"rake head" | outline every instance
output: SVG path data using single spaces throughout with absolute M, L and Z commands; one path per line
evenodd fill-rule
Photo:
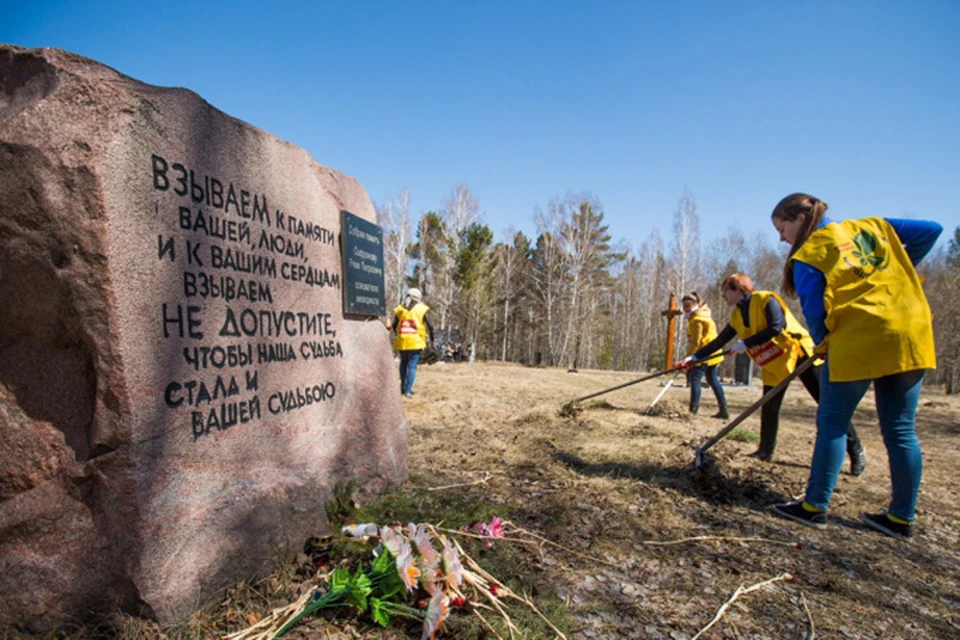
M 584 410 L 582 403 L 575 401 L 571 401 L 562 406 L 559 413 L 560 417 L 571 418 L 575 418 L 581 414 Z

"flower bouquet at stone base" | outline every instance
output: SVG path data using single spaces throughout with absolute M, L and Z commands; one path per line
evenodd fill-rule
M 501 617 L 510 631 L 518 631 L 510 618 L 504 599 L 518 601 L 533 611 L 553 629 L 559 638 L 566 638 L 528 599 L 512 592 L 478 565 L 457 542 L 440 533 L 437 527 L 427 524 L 411 525 L 381 527 L 371 524 L 345 526 L 342 532 L 352 538 L 380 540 L 369 563 L 362 562 L 352 571 L 342 566 L 326 575 L 325 584 L 309 590 L 296 602 L 285 608 L 277 609 L 253 626 L 227 636 L 227 640 L 266 640 L 280 637 L 313 612 L 339 607 L 352 607 L 361 615 L 367 615 L 380 625 L 387 626 L 394 617 L 412 618 L 423 622 L 421 639 L 434 638 L 453 608 L 474 614 L 494 637 L 501 637 L 487 619 L 488 614 Z M 504 536 L 499 517 L 488 523 L 476 523 L 473 530 L 478 534 L 465 534 L 485 539 L 488 548 L 494 538 Z

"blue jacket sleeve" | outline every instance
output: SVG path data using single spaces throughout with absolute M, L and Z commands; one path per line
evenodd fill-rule
M 898 219 L 887 218 L 886 221 L 892 225 L 913 264 L 917 265 L 930 252 L 944 228 L 938 223 L 933 221 Z
M 793 267 L 794 285 L 804 313 L 808 328 L 815 344 L 821 343 L 828 333 L 825 323 L 826 313 L 824 302 L 824 297 L 826 286 L 826 279 L 823 273 L 817 269 L 805 263 L 794 260 Z

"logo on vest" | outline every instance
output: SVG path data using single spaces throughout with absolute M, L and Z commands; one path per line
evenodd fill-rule
M 418 327 L 416 321 L 412 319 L 405 319 L 401 321 L 399 328 L 399 333 L 402 335 L 414 335 L 418 334 Z
M 761 368 L 772 362 L 784 354 L 786 352 L 771 340 L 747 349 L 749 355 Z
M 851 239 L 856 247 L 851 253 L 857 264 L 845 255 L 842 260 L 848 265 L 859 278 L 864 279 L 876 271 L 886 269 L 887 256 L 877 255 L 878 241 L 873 235 L 865 231 L 860 231 Z

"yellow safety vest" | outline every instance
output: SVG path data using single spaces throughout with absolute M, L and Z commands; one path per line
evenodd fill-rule
M 813 354 L 813 341 L 806 329 L 798 322 L 778 293 L 767 291 L 756 291 L 751 294 L 748 311 L 750 326 L 745 326 L 740 309 L 735 306 L 728 322 L 742 341 L 767 328 L 765 308 L 769 299 L 774 298 L 782 308 L 785 320 L 785 329 L 772 339 L 747 349 L 747 353 L 762 369 L 762 377 L 764 386 L 775 386 L 794 370 L 799 358 Z
M 687 325 L 688 347 L 688 355 L 694 353 L 717 337 L 718 332 L 709 307 L 705 304 L 699 307 L 690 317 Z M 722 351 L 719 350 L 709 356 L 706 362 L 707 366 L 717 365 L 723 361 Z
M 839 382 L 872 379 L 903 372 L 936 367 L 936 360 L 930 308 L 922 288 L 920 279 L 894 228 L 883 218 L 874 217 L 829 223 L 813 233 L 792 257 L 821 271 L 826 277 L 825 302 L 830 380 Z
M 399 320 L 396 337 L 393 344 L 395 350 L 402 351 L 424 349 L 426 345 L 426 326 L 424 320 L 425 315 L 430 308 L 421 302 L 419 302 L 409 309 L 402 305 L 396 307 L 395 313 Z

